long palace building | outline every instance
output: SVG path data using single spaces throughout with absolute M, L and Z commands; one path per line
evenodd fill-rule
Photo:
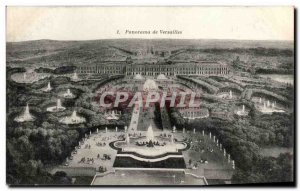
M 189 63 L 159 64 L 158 63 L 154 64 L 133 64 L 135 63 L 130 64 L 120 61 L 122 62 L 117 62 L 109 63 L 111 62 L 104 63 L 94 64 L 87 66 L 80 66 L 77 68 L 77 72 L 83 74 L 101 74 L 116 75 L 120 74 L 127 75 L 131 76 L 132 75 L 140 74 L 144 76 L 157 76 L 160 74 L 165 74 L 166 76 L 187 75 L 207 76 L 214 75 L 226 75 L 230 72 L 226 64 L 221 62 L 207 61 Z

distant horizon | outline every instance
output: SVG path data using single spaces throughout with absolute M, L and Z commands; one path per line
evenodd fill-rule
M 183 39 L 175 38 L 177 39 L 173 38 L 108 38 L 104 39 L 98 38 L 96 39 L 91 39 L 73 40 L 69 39 L 65 40 L 58 39 L 34 39 L 30 40 L 14 41 L 6 41 L 6 43 L 19 43 L 23 42 L 42 41 L 54 41 L 69 42 L 73 42 L 92 41 L 111 40 L 172 40 L 176 41 L 187 40 L 212 41 L 240 41 L 240 42 L 244 41 L 253 42 L 251 41 L 266 42 L 280 42 L 293 43 L 295 42 L 294 38 L 293 40 L 274 40 L 266 39 L 268 40 L 254 39 L 218 39 L 210 38 L 212 39 L 200 38 L 181 38 Z

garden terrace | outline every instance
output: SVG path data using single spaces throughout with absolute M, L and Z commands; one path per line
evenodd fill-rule
M 218 88 L 203 81 L 198 79 L 192 79 L 188 77 L 184 76 L 176 76 L 180 79 L 186 80 L 185 81 L 190 83 L 196 86 L 200 86 L 201 87 L 205 90 L 209 92 L 207 93 L 211 93 L 213 94 L 217 92 L 218 90 Z
M 246 99 L 249 100 L 250 100 L 253 94 L 262 94 L 267 96 L 272 97 L 278 100 L 279 101 L 283 102 L 287 102 L 288 100 L 284 97 L 275 93 L 262 89 L 246 89 L 243 93 L 242 91 L 241 97 Z
M 219 88 L 223 86 L 223 84 L 219 82 L 218 81 L 213 79 L 214 78 L 200 76 L 198 77 L 193 77 L 196 78 L 198 80 L 200 80 L 207 83 Z
M 243 88 L 242 88 L 238 85 L 234 83 L 226 83 L 219 89 L 219 93 L 221 91 L 227 90 L 231 90 L 229 89 L 235 90 L 241 93 L 242 91 L 243 93 Z

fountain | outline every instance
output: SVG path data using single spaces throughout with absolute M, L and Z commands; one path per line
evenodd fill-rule
M 257 106 L 259 110 L 263 113 L 270 114 L 274 112 L 287 112 L 281 109 L 277 108 L 276 107 L 276 102 L 273 102 L 271 106 L 269 99 L 267 103 L 265 101 L 263 107 L 259 106 Z
M 142 75 L 140 74 L 136 74 L 133 79 L 138 80 L 143 80 L 144 79 Z
M 171 139 L 170 141 L 173 145 L 174 141 L 174 134 L 171 134 L 171 138 L 169 139 Z
M 229 95 L 229 99 L 232 99 L 233 98 L 232 94 L 232 90 L 230 90 Z
M 42 90 L 45 92 L 50 92 L 52 89 L 50 82 L 49 81 L 47 87 Z
M 74 110 L 71 116 L 63 117 L 60 121 L 60 123 L 67 124 L 77 124 L 86 122 L 85 118 L 83 117 L 77 116 L 77 112 Z
M 174 125 L 173 127 L 173 133 L 177 132 L 176 131 L 176 127 Z
M 173 153 L 178 152 L 182 149 L 184 149 L 187 147 L 188 143 L 184 141 L 176 142 L 174 138 L 174 134 L 168 132 L 162 133 L 167 136 L 160 136 L 156 137 L 154 133 L 152 125 L 150 124 L 146 132 L 143 132 L 145 136 L 141 136 L 133 138 L 127 133 L 125 135 L 125 139 L 114 142 L 114 148 L 118 148 L 115 150 L 119 150 L 118 153 L 120 152 L 120 156 L 116 156 L 121 158 L 121 154 L 124 152 L 124 154 L 129 152 L 133 154 L 135 160 L 145 160 L 149 161 L 158 160 L 158 161 L 165 160 L 166 153 L 168 157 L 173 157 Z M 172 153 L 172 154 L 168 154 L 168 153 Z
M 260 96 L 259 101 L 259 103 L 262 103 L 262 98 Z
M 30 114 L 29 107 L 28 103 L 25 108 L 25 110 L 23 114 L 15 118 L 15 121 L 19 122 L 34 121 L 34 117 Z
M 12 80 L 18 83 L 30 83 L 30 84 L 38 81 L 45 78 L 50 76 L 50 74 L 46 73 L 37 73 L 32 69 L 27 68 L 26 70 L 27 70 L 26 72 L 18 73 L 13 73 L 10 77 Z
M 128 134 L 126 134 L 126 143 L 129 144 L 130 144 L 130 138 Z
M 146 135 L 147 141 L 154 141 L 154 135 L 151 123 L 150 126 L 148 128 Z
M 193 130 L 193 134 L 197 133 L 196 132 L 195 127 Z
M 109 114 L 105 113 L 105 115 L 106 119 L 111 120 L 118 120 L 119 118 L 119 114 L 116 114 L 114 110 L 112 110 L 111 114 Z
M 203 129 L 202 131 L 202 135 L 204 136 L 205 135 L 205 131 Z
M 69 165 L 69 161 L 67 156 L 65 163 L 65 166 L 68 166 Z
M 151 79 L 147 79 L 144 84 L 143 87 L 143 91 L 147 92 L 150 91 L 155 91 L 159 88 L 158 87 L 155 81 Z
M 106 126 L 105 128 L 105 132 L 107 133 L 108 132 L 108 128 Z
M 74 72 L 73 76 L 71 78 L 72 81 L 76 81 L 74 82 L 80 81 L 80 80 L 76 72 Z
M 67 89 L 67 92 L 63 94 L 63 97 L 66 98 L 73 98 L 76 96 L 69 90 L 71 89 Z
M 247 116 L 248 114 L 247 110 L 246 112 L 245 109 L 245 105 L 243 105 L 242 108 L 242 110 L 238 110 L 237 113 L 239 116 Z
M 115 127 L 115 131 L 118 132 L 118 127 Z
M 61 105 L 61 100 L 59 99 L 57 99 L 57 105 L 56 106 L 48 107 L 46 110 L 49 112 L 57 112 L 64 111 L 66 108 Z

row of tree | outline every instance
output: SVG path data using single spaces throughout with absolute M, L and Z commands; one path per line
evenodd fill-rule
M 291 172 L 293 168 L 291 164 L 293 157 L 289 154 L 281 155 L 278 159 L 271 157 L 265 157 L 260 154 L 260 147 L 267 146 L 293 146 L 294 126 L 293 121 L 293 114 L 279 114 L 256 116 L 256 120 L 252 120 L 251 117 L 234 121 L 229 121 L 225 120 L 208 118 L 206 119 L 200 119 L 189 122 L 181 117 L 181 116 L 176 110 L 170 110 L 170 119 L 172 124 L 179 128 L 185 127 L 186 129 L 191 131 L 195 128 L 200 133 L 203 129 L 208 135 L 209 131 L 217 137 L 236 162 L 236 165 L 238 169 L 233 177 L 233 181 L 236 183 L 256 183 L 286 181 L 292 181 L 293 175 Z M 267 171 L 262 167 L 264 163 L 268 163 L 271 170 Z M 269 172 L 272 171 L 276 171 L 276 174 L 269 174 L 267 179 L 263 178 Z M 279 173 L 286 174 L 286 177 L 281 177 L 283 176 Z

